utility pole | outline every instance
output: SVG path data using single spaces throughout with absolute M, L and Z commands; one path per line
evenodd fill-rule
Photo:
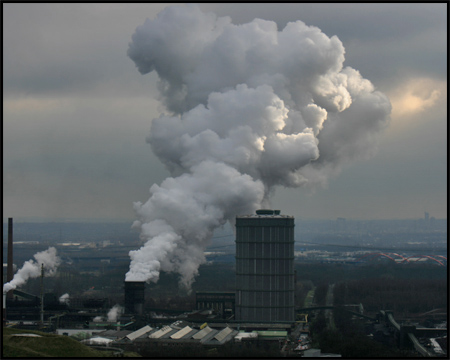
M 44 323 L 44 287 L 43 283 L 44 275 L 44 266 L 45 265 L 41 264 L 41 281 L 40 292 L 41 302 L 40 319 L 41 327 L 43 327 Z

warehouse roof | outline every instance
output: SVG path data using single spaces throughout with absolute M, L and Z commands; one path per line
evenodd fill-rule
M 152 331 L 154 329 L 148 325 L 131 333 L 125 337 L 132 341 L 139 337 Z
M 191 337 L 194 339 L 201 339 L 205 337 L 207 335 L 213 331 L 214 330 L 209 327 L 210 326 L 206 326 L 206 327 L 198 332 Z
M 178 331 L 169 337 L 172 339 L 179 339 L 183 337 L 189 333 L 193 331 L 193 329 L 188 326 L 187 326 L 182 329 Z
M 219 342 L 226 338 L 229 334 L 233 332 L 233 330 L 231 328 L 227 327 L 221 331 L 216 335 L 214 336 L 215 340 L 216 338 Z
M 228 327 L 214 334 L 213 337 L 205 336 L 205 338 L 200 341 L 206 345 L 222 345 L 234 338 L 238 333 L 239 332 Z
M 164 326 L 164 327 L 157 331 L 149 335 L 149 338 L 153 338 L 156 339 L 160 338 L 165 335 L 173 331 L 173 329 L 169 326 Z

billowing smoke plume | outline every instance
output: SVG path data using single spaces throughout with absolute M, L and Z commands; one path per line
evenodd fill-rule
M 70 297 L 68 293 L 63 294 L 59 299 L 59 302 L 62 304 L 67 304 L 68 306 L 70 299 Z
M 7 292 L 16 288 L 26 283 L 29 278 L 35 278 L 41 276 L 41 265 L 44 265 L 44 276 L 50 276 L 54 275 L 58 267 L 62 260 L 57 256 L 57 251 L 53 246 L 44 251 L 39 252 L 34 255 L 35 260 L 31 259 L 25 262 L 22 268 L 17 271 L 11 281 L 3 285 L 3 292 Z
M 377 143 L 377 135 L 386 125 L 391 108 L 389 100 L 356 70 L 344 66 L 344 47 L 336 36 L 328 37 L 316 27 L 308 26 L 300 21 L 288 23 L 280 32 L 275 22 L 256 19 L 244 25 L 234 25 L 228 17 L 219 18 L 211 13 L 204 13 L 195 5 L 167 7 L 153 20 L 147 20 L 137 28 L 127 53 L 142 74 L 154 71 L 158 74 L 161 99 L 169 113 L 153 120 L 148 140 L 153 150 L 173 176 L 150 188 L 150 197 L 146 203 L 136 202 L 134 207 L 139 219 L 134 225 L 140 228 L 142 240 L 146 242 L 140 250 L 130 252 L 131 262 L 125 281 L 158 281 L 160 271 L 176 272 L 181 275 L 180 283 L 189 289 L 200 265 L 206 261 L 203 252 L 215 229 L 228 221 L 233 224 L 236 215 L 254 212 L 257 208 L 266 207 L 276 186 L 293 187 L 322 185 L 330 175 L 338 173 L 346 162 L 371 156 Z
M 118 318 L 118 316 L 122 314 L 124 310 L 124 308 L 117 304 L 112 307 L 107 314 L 107 321 L 110 322 L 116 322 Z

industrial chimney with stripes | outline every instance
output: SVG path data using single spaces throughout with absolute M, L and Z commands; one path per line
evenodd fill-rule
M 280 214 L 280 210 L 257 210 L 255 215 L 236 216 L 236 307 L 235 317 L 237 321 L 248 322 L 295 322 L 294 300 L 294 217 Z

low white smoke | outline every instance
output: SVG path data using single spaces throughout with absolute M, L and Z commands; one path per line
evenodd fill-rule
M 93 322 L 102 322 L 103 321 L 103 317 L 99 316 L 96 316 L 93 320 Z
M 386 125 L 391 108 L 389 100 L 356 70 L 343 66 L 345 50 L 337 36 L 328 37 L 317 28 L 298 21 L 289 23 L 280 32 L 275 22 L 258 19 L 246 24 L 234 25 L 229 17 L 218 17 L 211 13 L 204 13 L 195 5 L 167 7 L 153 20 L 148 19 L 135 31 L 127 53 L 141 73 L 157 72 L 162 101 L 170 113 L 153 120 L 147 142 L 173 176 L 150 188 L 150 198 L 144 203 L 136 202 L 134 206 L 138 219 L 135 223 L 145 244 L 138 250 L 130 252 L 131 263 L 125 281 L 158 281 L 160 271 L 180 273 L 180 284 L 189 290 L 201 264 L 205 262 L 204 251 L 215 229 L 229 222 L 234 225 L 235 215 L 251 213 L 258 208 L 267 207 L 276 186 L 293 187 L 325 184 L 329 176 L 338 173 L 345 163 L 372 155 L 377 143 L 377 135 Z
M 62 304 L 66 304 L 68 305 L 70 301 L 70 297 L 68 293 L 63 294 L 59 299 L 59 302 Z
M 44 265 L 44 276 L 52 276 L 56 273 L 57 267 L 61 264 L 61 259 L 57 255 L 57 251 L 53 246 L 44 251 L 39 252 L 34 255 L 35 260 L 31 259 L 25 262 L 23 266 L 15 274 L 11 281 L 3 285 L 3 292 L 7 292 L 16 288 L 26 283 L 29 278 L 35 278 L 41 276 L 41 266 Z
M 108 311 L 107 316 L 107 321 L 110 322 L 116 322 L 119 316 L 123 313 L 124 309 L 123 307 L 117 304 L 116 304 Z

